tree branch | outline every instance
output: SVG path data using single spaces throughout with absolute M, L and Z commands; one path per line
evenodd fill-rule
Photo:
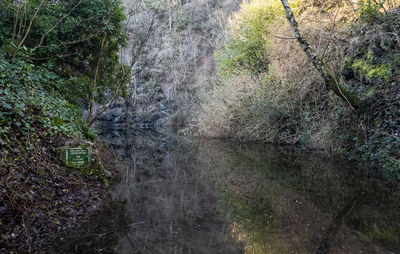
M 80 1 L 65 15 L 58 20 L 48 31 L 43 34 L 38 45 L 33 48 L 33 50 L 35 50 L 41 46 L 43 42 L 45 37 L 51 32 L 54 30 L 57 25 L 67 17 L 81 4 L 82 0 L 78 0 Z
M 96 92 L 97 86 L 97 81 L 100 65 L 102 57 L 104 50 L 104 45 L 106 37 L 107 34 L 105 32 L 101 42 L 101 47 L 97 63 L 93 80 L 92 94 L 90 104 L 89 111 L 87 119 L 87 122 L 89 122 L 91 118 L 93 113 L 93 109 L 94 105 Z
M 292 39 L 296 40 L 298 38 L 294 37 L 283 37 L 275 35 L 273 35 L 273 37 L 286 40 L 294 40 Z
M 43 4 L 44 0 L 42 0 L 39 5 L 33 17 L 30 19 L 28 27 L 26 32 L 24 36 L 20 42 L 18 43 L 17 48 L 18 49 L 22 46 L 25 41 L 27 37 L 30 32 L 33 21 L 37 16 Z
M 105 112 L 118 97 L 121 89 L 122 87 L 125 83 L 133 67 L 140 57 L 145 46 L 149 40 L 153 30 L 155 19 L 156 13 L 154 13 L 151 20 L 149 27 L 147 31 L 146 36 L 140 43 L 138 50 L 132 55 L 132 59 L 127 71 L 124 71 L 119 83 L 115 90 L 113 95 L 107 104 L 102 107 L 93 117 L 92 119 L 87 118 L 87 122 L 90 127 L 98 118 L 101 114 Z
M 301 47 L 308 57 L 314 66 L 322 76 L 324 80 L 326 89 L 329 91 L 333 91 L 338 97 L 342 98 L 345 102 L 349 104 L 350 108 L 355 112 L 360 113 L 364 111 L 363 106 L 357 97 L 353 94 L 339 81 L 331 74 L 330 74 L 328 70 L 321 59 L 311 47 L 309 43 L 306 40 L 301 34 L 298 28 L 298 24 L 296 20 L 289 4 L 287 0 L 280 0 L 284 8 L 286 13 L 286 17 L 289 22 L 295 37 L 296 37 Z

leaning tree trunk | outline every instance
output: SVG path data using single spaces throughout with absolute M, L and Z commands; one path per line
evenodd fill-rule
M 324 80 L 327 90 L 332 91 L 338 96 L 347 102 L 352 109 L 354 111 L 359 113 L 363 112 L 363 106 L 360 102 L 358 98 L 353 94 L 338 80 L 334 76 L 330 74 L 326 67 L 323 63 L 321 59 L 311 47 L 310 45 L 301 34 L 298 28 L 298 24 L 296 20 L 289 4 L 287 0 L 280 0 L 284 8 L 286 13 L 286 17 L 289 22 L 295 36 L 304 52 L 305 52 L 315 68 L 317 69 L 322 76 Z

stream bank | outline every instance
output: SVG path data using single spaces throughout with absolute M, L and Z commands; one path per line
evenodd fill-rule
M 57 155 L 57 146 L 66 142 L 61 137 L 51 140 L 47 139 L 34 149 L 26 151 L 17 147 L 9 155 L 2 154 L 0 177 L 0 231 L 1 235 L 0 242 L 0 253 L 43 253 L 40 251 L 53 244 L 53 240 L 71 228 L 77 228 L 100 208 L 105 194 L 108 189 L 107 183 L 118 181 L 118 172 L 115 166 L 115 157 L 103 142 L 96 144 L 96 150 L 102 170 L 109 172 L 110 176 L 106 178 L 102 177 L 99 172 L 95 174 L 85 173 L 79 169 L 66 168 Z M 4 159 L 5 156 L 16 156 L 11 159 Z

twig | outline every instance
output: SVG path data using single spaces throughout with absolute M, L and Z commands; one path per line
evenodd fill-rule
M 33 50 L 35 50 L 41 46 L 43 42 L 45 37 L 52 31 L 54 30 L 57 25 L 67 17 L 81 4 L 82 0 L 80 0 L 70 11 L 56 22 L 47 32 L 43 34 L 38 45 L 33 48 Z
M 275 35 L 272 36 L 280 39 L 289 40 L 295 40 L 298 38 L 292 37 L 283 37 Z

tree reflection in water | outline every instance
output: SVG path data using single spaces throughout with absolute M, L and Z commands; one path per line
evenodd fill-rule
M 122 180 L 111 193 L 112 201 L 125 200 L 122 214 L 115 207 L 115 213 L 104 212 L 100 220 L 92 220 L 92 230 L 98 230 L 98 224 L 105 225 L 112 234 L 102 236 L 103 241 L 97 241 L 98 247 L 105 253 L 245 253 L 253 254 L 264 253 L 317 253 L 318 248 L 325 253 L 388 253 L 400 251 L 400 232 L 399 195 L 394 193 L 387 194 L 384 188 L 355 174 L 354 166 L 316 154 L 252 144 L 238 144 L 215 140 L 189 139 L 171 134 L 126 132 L 122 135 L 110 134 L 107 138 L 110 146 L 121 159 Z M 365 193 L 350 209 L 346 209 L 358 193 Z M 88 238 L 76 238 L 75 246 L 89 243 Z M 127 224 L 123 227 L 114 221 L 116 213 Z M 74 244 L 68 245 L 72 253 Z

